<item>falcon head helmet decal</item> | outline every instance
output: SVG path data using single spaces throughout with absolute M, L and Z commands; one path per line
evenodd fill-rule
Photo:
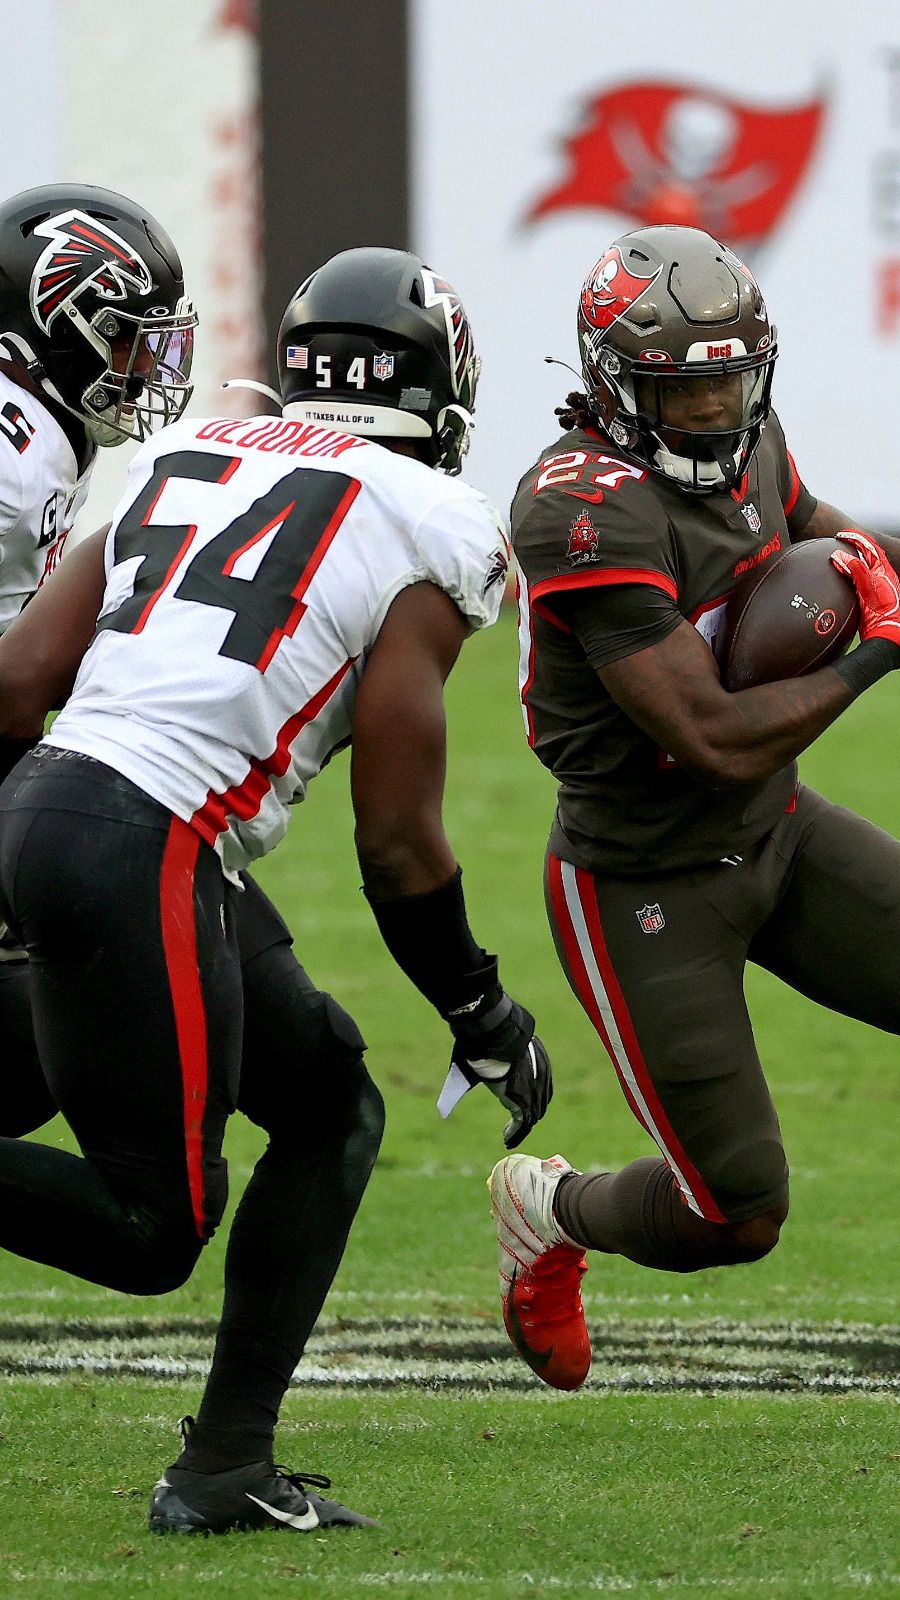
M 72 211 L 49 218 L 34 229 L 34 233 L 50 241 L 35 264 L 30 287 L 30 303 L 35 322 L 47 333 L 55 313 L 74 301 L 89 287 L 102 299 L 113 302 L 126 300 L 129 294 L 149 295 L 153 289 L 153 278 L 147 265 L 114 231 L 79 210 Z

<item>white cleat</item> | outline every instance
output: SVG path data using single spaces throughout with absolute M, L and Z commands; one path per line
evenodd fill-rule
M 584 1250 L 564 1233 L 552 1213 L 553 1199 L 561 1177 L 574 1170 L 559 1154 L 546 1160 L 515 1153 L 496 1164 L 488 1181 L 499 1249 L 500 1297 L 506 1329 L 514 1346 L 541 1379 L 554 1387 L 573 1390 L 582 1384 L 590 1371 L 591 1351 L 580 1290 L 580 1280 L 587 1268 Z

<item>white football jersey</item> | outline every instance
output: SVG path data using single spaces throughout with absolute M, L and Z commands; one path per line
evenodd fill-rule
M 0 632 L 4 631 L 54 567 L 61 554 L 63 543 L 87 494 L 90 467 L 79 477 L 75 454 L 62 428 L 44 405 L 0 371 Z
M 218 850 L 229 875 L 275 846 L 286 830 L 289 804 L 302 799 L 309 781 L 349 738 L 356 689 L 369 652 L 394 598 L 409 585 L 428 580 L 448 593 L 475 629 L 497 620 L 510 550 L 500 515 L 477 490 L 371 441 L 287 418 L 251 419 L 183 420 L 148 440 L 132 459 L 127 488 L 106 544 L 107 586 L 95 638 L 84 659 L 72 695 L 53 726 L 47 742 L 94 757 L 121 773 L 195 829 Z

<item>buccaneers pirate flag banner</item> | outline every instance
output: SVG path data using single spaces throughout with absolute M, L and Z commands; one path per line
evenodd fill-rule
M 622 6 L 589 0 L 528 0 L 486 6 L 483 0 L 410 0 L 411 174 L 410 244 L 449 276 L 463 298 L 484 363 L 467 477 L 506 506 L 529 462 L 558 436 L 555 409 L 583 384 L 576 322 L 582 285 L 598 262 L 590 310 L 599 323 L 619 312 L 624 281 L 609 248 L 626 231 L 654 224 L 697 225 L 742 257 L 758 281 L 779 336 L 773 400 L 801 476 L 814 494 L 859 523 L 900 530 L 900 5 L 858 5 L 840 29 L 824 29 L 822 0 L 757 0 L 743 12 L 706 0 L 680 8 L 665 0 Z
M 582 127 L 565 142 L 568 170 L 561 184 L 537 197 L 526 215 L 531 223 L 566 207 L 594 207 L 620 213 L 634 224 L 679 224 L 704 228 L 739 249 L 757 245 L 776 226 L 807 169 L 818 139 L 827 105 L 823 98 L 793 107 L 763 108 L 673 82 L 634 82 L 597 95 L 588 103 Z

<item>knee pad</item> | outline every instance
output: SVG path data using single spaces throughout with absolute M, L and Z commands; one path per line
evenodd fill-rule
M 781 1225 L 785 1219 L 787 1212 L 786 1207 L 769 1211 L 751 1219 L 732 1225 L 731 1232 L 735 1242 L 741 1250 L 745 1260 L 750 1261 L 760 1260 L 773 1250 L 779 1241 Z
M 144 1210 L 130 1217 L 133 1241 L 119 1282 L 114 1286 L 123 1292 L 140 1295 L 162 1295 L 182 1286 L 190 1276 L 205 1242 L 197 1233 L 192 1221 L 188 1224 L 183 1219 Z
M 291 1128 L 298 1132 L 313 1119 L 320 1124 L 348 1114 L 356 1097 L 364 1094 L 370 1081 L 361 1063 L 366 1044 L 355 1022 L 330 994 L 303 985 L 291 953 L 283 947 L 265 954 L 269 980 L 265 987 L 257 980 L 253 1009 L 246 1015 L 238 1108 L 273 1137 Z
M 739 1146 L 715 1167 L 704 1166 L 704 1177 L 720 1208 L 729 1222 L 740 1223 L 769 1214 L 778 1214 L 781 1221 L 788 1214 L 789 1176 L 782 1145 L 776 1139 L 764 1139 Z

